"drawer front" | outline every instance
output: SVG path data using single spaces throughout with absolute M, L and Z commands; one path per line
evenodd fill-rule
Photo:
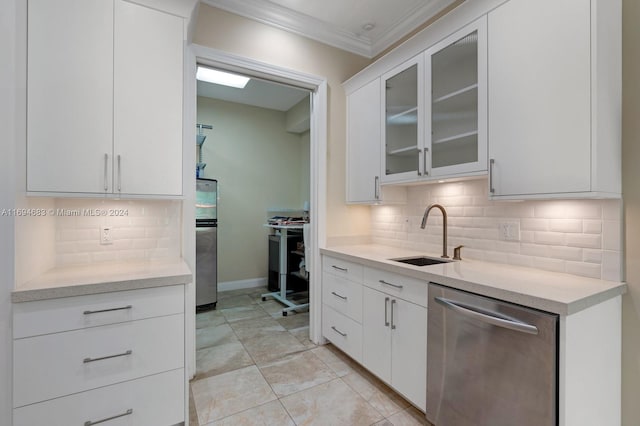
M 183 368 L 171 371 L 68 396 L 20 408 L 14 410 L 14 426 L 48 425 L 53 426 L 83 425 L 87 422 L 97 422 L 132 411 L 123 416 L 103 423 L 107 425 L 165 426 L 184 422 L 185 389 L 186 381 Z
M 14 338 L 19 338 L 66 331 L 147 318 L 180 313 L 184 312 L 184 285 L 170 286 L 63 298 L 20 303 L 13 303 Z
M 346 278 L 337 276 L 324 272 L 323 275 L 323 303 L 328 305 L 338 312 L 347 316 L 359 323 L 362 323 L 362 285 L 346 279 Z
M 174 315 L 72 331 L 14 340 L 14 408 L 91 389 L 166 371 L 184 367 L 184 315 Z
M 363 276 L 363 266 L 359 264 L 328 256 L 323 256 L 323 271 L 338 276 L 360 283 L 362 282 Z
M 322 329 L 324 337 L 355 360 L 362 363 L 362 326 L 353 320 L 337 312 L 327 305 L 323 305 L 323 325 Z
M 424 307 L 426 307 L 428 302 L 428 282 L 413 278 L 385 271 L 366 267 L 364 270 L 364 284 L 369 287 L 397 297 Z

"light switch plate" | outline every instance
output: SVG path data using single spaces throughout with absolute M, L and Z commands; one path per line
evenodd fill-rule
M 520 241 L 520 226 L 519 222 L 514 221 L 512 222 L 503 222 L 499 224 L 499 234 L 501 240 L 510 241 Z
M 109 226 L 101 226 L 100 229 L 100 244 L 103 245 L 108 245 L 113 243 L 112 236 L 112 228 Z

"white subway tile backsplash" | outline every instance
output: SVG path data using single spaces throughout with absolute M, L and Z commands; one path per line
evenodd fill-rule
M 605 220 L 603 223 L 603 249 L 606 250 L 617 251 L 621 251 L 622 246 L 621 231 L 621 222 L 619 221 Z
M 542 231 L 549 231 L 549 219 L 529 218 L 522 218 L 520 223 L 521 223 L 521 230 Z
M 550 257 L 550 246 L 542 245 L 535 244 L 521 243 L 520 250 L 520 254 L 535 257 Z
M 618 200 L 567 200 L 508 202 L 493 202 L 488 200 L 485 180 L 474 180 L 465 182 L 413 187 L 408 188 L 408 204 L 403 206 L 372 206 L 371 240 L 376 243 L 408 248 L 432 254 L 440 254 L 442 241 L 442 216 L 438 210 L 432 210 L 425 231 L 419 227 L 426 206 L 439 201 L 447 210 L 449 218 L 449 254 L 455 245 L 464 245 L 463 258 L 533 267 L 546 270 L 599 278 L 620 276 L 621 226 L 622 203 Z M 520 223 L 520 241 L 501 241 L 498 225 L 507 221 Z M 403 223 L 402 233 L 398 231 L 393 223 Z M 605 257 L 604 250 L 609 252 Z
M 553 232 L 578 233 L 583 233 L 583 221 L 580 219 L 549 219 L 548 222 L 549 226 L 549 230 Z
M 584 262 L 601 264 L 603 260 L 603 251 L 601 250 L 584 249 L 583 252 L 583 259 L 582 259 Z
M 602 248 L 602 237 L 598 234 L 567 234 L 566 237 L 567 245 L 574 247 L 579 247 L 597 249 Z
M 561 246 L 548 246 L 548 257 L 557 259 L 573 261 L 583 261 L 583 250 L 580 248 Z
M 97 263 L 119 260 L 162 258 L 180 256 L 181 248 L 181 201 L 133 200 L 55 199 L 55 203 L 58 214 L 56 218 L 56 258 L 57 266 Z M 100 244 L 100 226 L 110 226 L 113 243 L 106 245 Z M 97 210 L 108 214 L 98 216 L 89 214 Z M 111 216 L 109 212 L 121 214 Z
M 583 221 L 583 232 L 587 234 L 601 234 L 602 232 L 602 221 L 598 220 L 587 219 Z
M 618 221 L 621 222 L 622 220 L 622 200 L 605 200 L 601 203 L 603 203 L 603 219 L 606 220 Z
M 566 272 L 571 274 L 593 278 L 602 278 L 602 269 L 600 264 L 587 263 L 581 262 L 566 262 Z
M 602 252 L 602 278 L 606 280 L 615 281 L 623 281 L 621 263 L 622 265 L 621 252 L 615 251 L 608 251 L 606 250 Z
M 538 244 L 559 245 L 564 245 L 566 240 L 565 235 L 566 234 L 554 232 L 546 232 L 538 231 L 534 233 L 534 242 Z

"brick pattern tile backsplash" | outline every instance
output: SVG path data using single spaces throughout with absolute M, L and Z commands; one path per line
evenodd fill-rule
M 181 202 L 173 200 L 130 200 L 55 199 L 57 213 L 56 218 L 56 266 L 63 266 L 104 262 L 179 257 L 181 253 Z M 111 226 L 112 244 L 104 245 L 100 244 L 100 226 Z
M 463 245 L 462 254 L 463 258 L 531 267 L 558 272 L 617 281 L 621 281 L 621 246 L 622 202 L 618 200 L 562 200 L 540 201 L 488 201 L 486 180 L 474 180 L 461 182 L 408 187 L 408 201 L 406 205 L 372 207 L 372 242 L 411 249 L 435 255 L 442 254 L 442 216 L 438 209 L 432 209 L 425 230 L 421 229 L 420 224 L 425 209 L 429 204 L 440 203 L 446 208 L 448 216 L 448 252 L 451 257 L 454 246 Z M 499 225 L 506 222 L 517 222 L 520 228 L 520 241 L 505 241 L 500 238 Z

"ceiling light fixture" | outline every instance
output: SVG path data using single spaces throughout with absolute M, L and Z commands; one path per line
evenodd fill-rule
M 362 29 L 365 31 L 370 31 L 375 28 L 375 24 L 373 23 L 364 23 L 366 24 L 362 25 Z
M 196 79 L 202 81 L 237 88 L 244 88 L 250 79 L 249 77 L 242 76 L 199 66 L 197 68 Z

